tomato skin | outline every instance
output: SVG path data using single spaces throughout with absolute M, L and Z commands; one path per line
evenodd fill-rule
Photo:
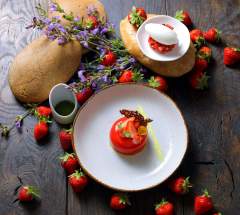
M 123 154 L 130 155 L 136 154 L 136 153 L 141 151 L 145 146 L 147 142 L 147 135 L 143 136 L 141 139 L 140 143 L 138 144 L 133 143 L 133 139 L 129 138 L 125 138 L 121 136 L 119 131 L 116 130 L 116 126 L 120 123 L 121 123 L 127 120 L 127 118 L 126 117 L 122 117 L 115 122 L 114 123 L 110 131 L 110 138 L 113 148 L 117 151 Z

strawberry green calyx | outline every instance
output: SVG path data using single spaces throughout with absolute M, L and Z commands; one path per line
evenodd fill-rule
M 240 52 L 240 48 L 234 48 L 235 51 Z
M 60 157 L 60 160 L 64 162 L 66 162 L 70 157 L 75 158 L 75 153 L 69 153 L 65 152 L 63 156 Z
M 77 179 L 81 179 L 80 178 L 85 176 L 85 174 L 80 170 L 75 170 L 75 172 L 69 176 L 67 177 L 73 178 L 73 177 Z
M 184 181 L 183 185 L 182 186 L 183 191 L 184 193 L 188 193 L 190 188 L 192 187 L 192 185 L 189 180 L 190 178 L 191 177 L 187 177 Z
M 32 186 L 24 186 L 23 189 L 24 187 L 25 191 L 26 189 L 28 194 L 33 196 L 34 198 L 38 197 L 36 198 L 40 198 L 39 191 L 36 187 Z
M 138 9 L 134 6 L 133 5 L 132 10 L 130 16 L 130 24 L 135 25 L 138 27 L 140 27 L 144 21 L 145 21 L 143 17 L 141 17 L 137 10 Z
M 138 71 L 134 71 L 132 80 L 135 82 L 137 82 L 143 80 L 144 77 L 143 74 Z
M 216 29 L 216 40 L 218 43 L 221 39 L 221 35 L 222 33 L 220 30 Z
M 198 78 L 198 84 L 197 89 L 203 90 L 208 88 L 208 81 L 210 77 L 211 76 L 209 76 L 205 73 L 204 72 L 201 78 Z
M 159 82 L 155 80 L 154 76 L 152 76 L 149 80 L 148 82 L 150 87 L 157 88 L 161 85 L 160 84 Z
M 68 129 L 64 129 L 65 132 L 69 134 L 71 134 L 73 130 L 72 126 L 71 128 Z
M 199 49 L 204 43 L 205 45 L 205 41 L 204 37 L 199 37 L 195 42 L 194 44 L 195 48 Z
M 34 112 L 35 117 L 40 121 L 38 122 L 44 122 L 49 124 L 53 122 L 52 121 L 51 122 L 50 117 L 47 117 L 43 115 L 40 115 L 38 111 L 35 109 Z
M 168 201 L 167 200 L 163 198 L 160 203 L 159 203 L 155 205 L 155 209 L 157 209 L 168 203 Z
M 117 193 L 119 194 L 115 194 L 120 198 L 120 203 L 124 205 L 131 205 L 131 202 L 130 204 L 129 198 L 127 194 Z
M 179 20 L 179 21 L 183 21 L 184 19 L 183 10 L 178 10 L 177 12 L 176 10 L 175 18 Z
M 210 198 L 212 197 L 210 196 L 209 193 L 207 189 L 204 189 L 203 194 L 202 196 Z

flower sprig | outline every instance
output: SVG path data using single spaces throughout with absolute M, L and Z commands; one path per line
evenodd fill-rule
M 63 45 L 72 40 L 77 40 L 85 48 L 95 53 L 90 62 L 88 57 L 83 58 L 78 73 L 77 71 L 78 77 L 69 85 L 72 90 L 77 93 L 85 88 L 90 87 L 97 90 L 109 85 L 114 84 L 118 81 L 118 79 L 124 70 L 134 70 L 135 77 L 133 81 L 141 81 L 143 78 L 143 72 L 146 70 L 136 60 L 136 59 L 129 54 L 124 45 L 122 40 L 116 36 L 113 24 L 112 24 L 103 18 L 101 18 L 96 8 L 92 5 L 89 6 L 87 11 L 88 17 L 80 19 L 79 17 L 74 17 L 73 13 L 66 13 L 57 2 L 50 5 L 50 12 L 57 12 L 61 15 L 50 18 L 46 17 L 46 13 L 40 4 L 37 8 L 41 16 L 40 18 L 33 17 L 33 23 L 27 28 L 37 28 L 43 31 L 50 40 L 58 40 L 58 45 Z M 104 60 L 109 52 L 117 59 L 111 60 L 114 62 L 107 65 L 103 63 Z M 66 20 L 67 24 L 63 25 L 61 21 L 62 19 Z
M 35 113 L 35 110 L 38 105 L 39 104 L 26 104 L 25 106 L 27 109 L 27 111 L 21 115 L 18 115 L 16 116 L 14 121 L 10 126 L 4 125 L 1 123 L 0 124 L 0 132 L 3 137 L 8 137 L 9 134 L 12 129 L 16 127 L 17 129 L 21 128 L 22 125 L 24 120 L 26 117 Z

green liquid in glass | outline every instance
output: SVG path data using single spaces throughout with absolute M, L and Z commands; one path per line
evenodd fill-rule
M 57 112 L 59 115 L 66 116 L 72 113 L 74 109 L 75 105 L 70 101 L 63 101 L 59 103 L 55 106 L 56 113 Z

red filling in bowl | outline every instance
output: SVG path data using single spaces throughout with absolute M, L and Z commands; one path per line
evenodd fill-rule
M 148 42 L 151 48 L 158 52 L 162 54 L 169 52 L 174 48 L 175 48 L 176 44 L 170 45 L 168 45 L 162 44 L 158 42 L 151 37 L 149 37 Z M 168 24 L 164 24 L 164 25 L 172 30 L 175 29 L 172 26 Z

